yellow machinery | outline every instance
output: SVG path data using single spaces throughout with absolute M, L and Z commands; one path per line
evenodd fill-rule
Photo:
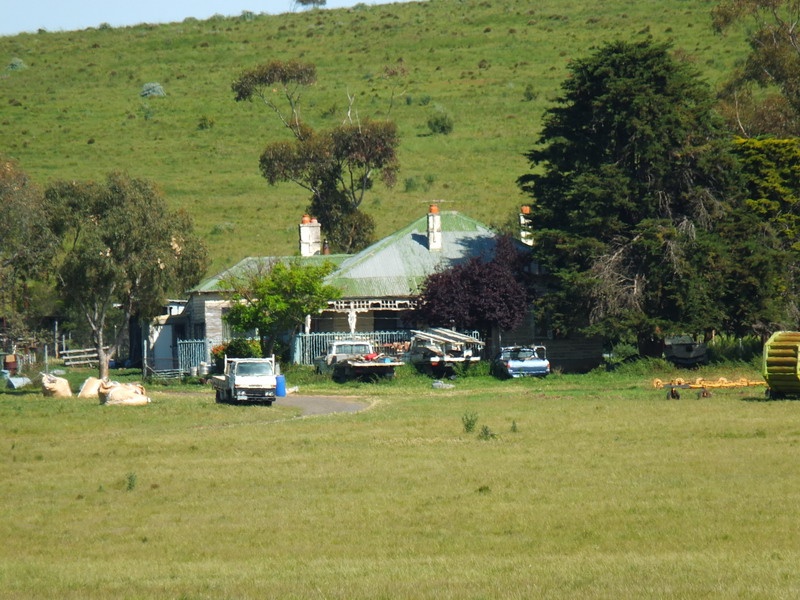
M 762 374 L 768 386 L 767 395 L 772 398 L 778 398 L 790 395 L 800 395 L 800 332 L 786 331 L 778 331 L 769 338 L 764 347 L 762 369 Z
M 653 386 L 657 389 L 667 389 L 667 399 L 680 399 L 680 389 L 693 389 L 698 390 L 698 397 L 707 397 L 711 395 L 710 390 L 716 388 L 732 388 L 756 386 L 763 386 L 765 382 L 760 380 L 756 381 L 743 378 L 736 380 L 729 380 L 723 377 L 716 380 L 707 380 L 702 378 L 698 378 L 692 381 L 680 379 L 676 379 L 666 382 L 659 379 L 653 379 Z

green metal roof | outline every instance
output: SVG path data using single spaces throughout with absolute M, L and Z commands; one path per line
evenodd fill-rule
M 432 273 L 449 268 L 474 256 L 490 258 L 494 250 L 496 234 L 488 226 L 454 211 L 441 212 L 442 250 L 432 250 L 428 249 L 427 215 L 343 261 L 337 270 L 326 278 L 326 282 L 342 290 L 343 298 L 403 298 L 417 295 L 424 280 Z
M 217 274 L 202 281 L 188 292 L 193 293 L 207 293 L 229 291 L 223 284 L 227 279 L 251 272 L 276 262 L 286 262 L 297 260 L 304 264 L 313 265 L 319 265 L 329 262 L 338 265 L 350 256 L 343 254 L 333 255 L 316 255 L 305 257 L 296 256 L 280 257 L 248 257 L 231 267 Z
M 326 278 L 325 282 L 341 289 L 343 298 L 405 298 L 417 295 L 424 280 L 432 273 L 449 268 L 472 257 L 478 256 L 491 258 L 494 250 L 496 233 L 484 224 L 454 211 L 442 211 L 441 215 L 442 249 L 433 251 L 428 249 L 427 215 L 414 221 L 404 228 L 375 243 L 355 255 L 317 255 L 306 257 L 248 257 L 226 270 L 203 281 L 189 292 L 195 293 L 227 291 L 221 284 L 228 278 L 276 261 L 299 260 L 306 264 L 319 264 L 328 260 L 337 265 L 337 269 Z

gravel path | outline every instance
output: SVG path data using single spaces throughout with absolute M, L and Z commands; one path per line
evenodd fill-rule
M 294 394 L 289 394 L 284 397 L 280 397 L 275 400 L 275 405 L 296 407 L 302 409 L 304 416 L 313 415 L 320 415 L 338 413 L 354 413 L 363 410 L 370 405 L 359 398 L 351 397 L 311 396 L 306 396 Z

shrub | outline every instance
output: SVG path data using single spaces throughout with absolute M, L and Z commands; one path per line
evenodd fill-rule
M 735 361 L 752 362 L 756 357 L 761 357 L 763 350 L 763 345 L 760 338 L 754 335 L 742 337 L 737 337 L 724 334 L 718 334 L 708 345 L 709 361 L 715 363 L 730 361 Z
M 154 112 L 147 102 L 143 102 L 141 106 L 142 116 L 146 121 L 152 119 L 154 115 Z
M 200 118 L 197 126 L 198 130 L 209 130 L 213 127 L 215 123 L 214 119 L 204 115 L 200 117 Z
M 410 177 L 405 179 L 404 184 L 404 190 L 406 193 L 416 191 L 420 186 L 418 179 L 415 177 Z
M 259 358 L 261 355 L 260 346 L 257 340 L 255 340 L 239 337 L 241 338 L 235 338 L 229 341 L 226 346 L 226 353 L 229 358 Z
M 427 122 L 428 127 L 433 134 L 438 134 L 447 135 L 451 133 L 454 126 L 452 117 L 441 110 L 430 117 Z
M 222 222 L 214 225 L 211 230 L 211 234 L 213 235 L 228 234 L 234 231 L 235 227 L 233 223 L 229 222 Z
M 221 373 L 224 369 L 224 361 L 226 355 L 229 358 L 258 358 L 261 356 L 259 343 L 257 341 L 244 338 L 235 338 L 228 342 L 217 345 L 211 348 L 210 352 L 215 371 Z
M 27 68 L 24 62 L 19 58 L 13 58 L 7 66 L 7 69 L 12 71 L 23 70 Z
M 477 423 L 478 417 L 477 413 L 473 412 L 466 412 L 462 417 L 462 422 L 464 429 L 465 433 L 472 433 L 474 430 Z
M 480 433 L 478 434 L 478 438 L 485 441 L 493 439 L 497 437 L 495 433 L 491 431 L 487 425 L 484 425 L 481 429 Z
M 637 347 L 631 344 L 625 343 L 619 343 L 614 346 L 609 354 L 604 354 L 603 357 L 607 370 L 613 370 L 625 363 L 631 362 L 640 356 Z
M 455 376 L 459 378 L 474 377 L 486 377 L 490 375 L 491 366 L 490 361 L 482 360 L 476 363 L 469 362 L 453 364 L 453 372 Z

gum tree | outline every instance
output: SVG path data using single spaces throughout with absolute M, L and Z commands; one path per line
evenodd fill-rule
M 747 28 L 747 39 L 750 50 L 744 65 L 735 72 L 723 92 L 724 109 L 731 123 L 742 135 L 751 136 L 766 134 L 793 137 L 800 133 L 800 40 L 798 36 L 798 24 L 800 20 L 800 3 L 796 0 L 724 0 L 717 3 L 712 12 L 713 25 L 716 31 L 724 32 L 737 25 L 742 25 Z M 760 94 L 753 94 L 753 86 L 762 89 Z
M 388 186 L 394 185 L 398 168 L 397 153 L 399 138 L 395 123 L 387 120 L 360 119 L 352 110 L 352 100 L 344 123 L 329 130 L 316 131 L 301 120 L 300 109 L 301 92 L 316 81 L 316 69 L 314 65 L 297 61 L 273 61 L 243 72 L 232 85 L 236 101 L 260 100 L 275 113 L 283 125 L 292 135 L 292 139 L 270 143 L 264 148 L 259 161 L 260 172 L 271 186 L 281 182 L 291 182 L 310 192 L 311 199 L 308 211 L 318 218 L 333 248 L 352 253 L 372 243 L 375 226 L 374 219 L 360 209 L 366 194 L 378 179 Z
M 48 229 L 43 193 L 28 177 L 15 161 L 0 157 L 0 204 L 2 211 L 0 222 L 0 313 L 13 328 L 19 331 L 25 330 L 32 317 L 29 310 L 31 303 L 31 281 L 46 278 L 50 270 L 51 262 L 57 248 L 57 239 Z
M 194 233 L 192 221 L 185 212 L 170 212 L 154 184 L 113 172 L 104 183 L 65 181 L 55 182 L 45 191 L 51 231 L 63 241 L 63 248 L 55 269 L 58 289 L 65 303 L 77 309 L 89 325 L 98 355 L 100 377 L 108 377 L 108 361 L 117 354 L 124 334 L 124 326 L 135 316 L 145 321 L 159 314 L 169 293 L 181 293 L 201 280 L 208 262 L 205 246 Z M 106 335 L 112 321 L 122 323 L 111 341 Z

